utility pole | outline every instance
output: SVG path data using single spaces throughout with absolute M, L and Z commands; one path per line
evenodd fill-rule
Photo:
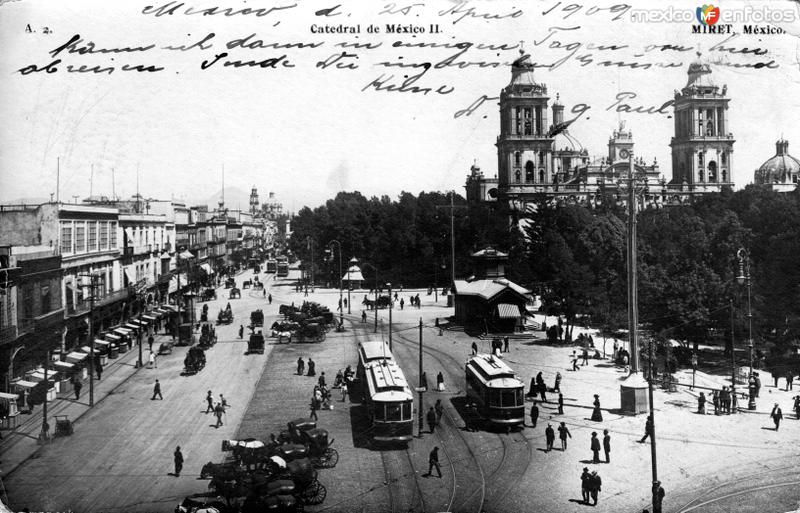
M 657 465 L 656 442 L 653 394 L 653 370 L 654 360 L 653 341 L 651 337 L 649 344 L 649 364 L 648 391 L 650 411 L 650 423 L 651 427 L 650 436 L 651 452 L 652 490 L 652 501 L 654 513 L 661 513 L 661 499 L 658 492 L 660 487 L 660 483 L 657 476 Z
M 339 262 L 339 290 L 340 294 L 339 300 L 340 326 L 343 326 L 343 296 L 342 277 L 343 279 L 342 270 L 342 249 L 340 241 L 334 239 L 328 244 L 330 245 L 334 243 L 338 244 Z
M 737 413 L 736 394 L 735 390 L 736 382 L 735 348 L 734 329 L 734 308 L 733 299 L 729 299 L 731 319 L 731 371 L 732 383 L 731 396 L 733 403 L 732 413 Z
M 628 293 L 629 338 L 630 352 L 630 371 L 634 373 L 639 371 L 638 338 L 637 334 L 638 322 L 638 300 L 637 277 L 637 237 L 636 233 L 637 211 L 634 170 L 634 158 L 631 150 L 629 157 L 628 192 L 628 202 L 627 259 Z
M 422 438 L 423 422 L 423 413 L 424 407 L 423 398 L 423 394 L 426 390 L 426 384 L 423 379 L 423 326 L 422 319 L 420 316 L 419 325 L 419 386 L 418 390 L 419 394 L 418 409 L 418 438 Z
M 46 353 L 46 359 L 44 367 L 44 387 L 45 391 L 44 396 L 42 426 L 39 438 L 40 443 L 44 443 L 48 441 L 49 435 L 49 426 L 47 421 L 48 417 L 47 409 L 48 405 L 48 399 L 47 397 L 49 389 L 48 378 L 48 369 L 50 361 L 50 352 L 49 349 Z
M 452 284 L 454 284 L 456 275 L 455 270 L 455 252 L 454 217 L 455 208 L 467 208 L 463 205 L 457 206 L 454 205 L 454 201 L 455 191 L 450 191 L 450 205 L 436 205 L 436 208 L 446 208 L 450 210 L 451 245 L 451 276 Z
M 95 351 L 94 335 L 93 330 L 93 316 L 95 301 L 95 294 L 97 275 L 93 274 L 81 274 L 81 278 L 89 277 L 89 293 L 90 309 L 88 317 L 88 330 L 90 353 L 89 351 L 91 365 L 89 372 L 89 405 L 91 408 L 94 404 L 94 374 L 99 363 L 99 359 Z M 83 288 L 88 285 L 82 285 Z
M 391 283 L 387 283 L 388 290 L 389 294 L 389 306 L 388 304 L 389 312 L 389 334 L 388 332 L 389 340 L 389 346 L 390 352 L 392 349 L 392 311 L 393 307 L 392 292 Z M 376 304 L 376 312 L 377 310 L 377 302 Z

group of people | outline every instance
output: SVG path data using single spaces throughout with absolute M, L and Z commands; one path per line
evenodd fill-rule
M 714 415 L 729 414 L 737 408 L 737 399 L 734 386 L 729 389 L 724 385 L 720 391 L 716 390 L 712 391 L 712 404 L 714 408 Z M 698 400 L 698 414 L 706 414 L 706 405 L 707 399 L 704 392 L 701 391 Z
M 509 337 L 505 336 L 502 340 L 498 337 L 493 338 L 491 344 L 492 351 L 491 349 L 492 354 L 498 355 L 502 352 L 505 353 L 509 352 Z M 475 345 L 473 348 L 474 353 L 478 352 Z
M 430 407 L 428 412 L 426 418 L 429 428 L 430 433 L 433 434 L 436 426 L 440 424 L 441 418 L 443 414 L 444 410 L 441 399 L 437 399 L 435 405 Z
M 529 397 L 534 397 L 538 394 L 542 402 L 547 402 L 546 394 L 548 390 L 541 371 L 533 378 L 531 378 L 529 390 L 526 396 Z M 559 394 L 559 413 L 563 415 L 563 396 L 561 393 L 560 385 L 562 380 L 562 376 L 560 372 L 557 372 L 555 377 L 554 384 L 552 391 Z
M 415 297 L 414 295 L 409 296 L 409 304 L 414 307 L 421 308 L 421 301 L 418 293 Z M 401 311 L 404 307 L 405 302 L 403 298 L 400 298 L 399 303 Z M 394 295 L 394 300 L 397 301 L 398 297 L 397 292 Z
M 315 411 L 322 409 L 334 409 L 330 402 L 331 394 L 326 381 L 325 373 L 323 371 L 318 378 L 318 382 L 314 387 L 310 403 L 310 417 L 318 421 L 318 417 Z M 310 370 L 314 360 L 309 359 Z
M 219 394 L 219 401 L 215 403 L 213 396 L 212 391 L 208 389 L 207 395 L 205 399 L 207 404 L 206 414 L 212 412 L 215 416 L 217 420 L 215 427 L 218 428 L 223 425 L 222 419 L 228 405 L 227 401 L 222 394 Z

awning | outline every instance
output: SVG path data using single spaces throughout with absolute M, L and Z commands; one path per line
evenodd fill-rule
M 120 336 L 109 333 L 108 333 L 104 336 L 108 339 L 113 342 L 117 342 L 122 339 L 121 338 Z
M 178 282 L 180 282 L 181 289 L 187 285 L 188 285 L 187 276 L 185 273 L 180 273 L 179 275 L 173 276 L 169 283 L 168 293 L 175 293 L 178 289 Z
M 201 265 L 200 263 L 200 268 L 204 270 L 208 275 L 210 275 L 214 274 L 214 272 L 210 265 L 207 263 L 202 263 Z
M 33 388 L 38 384 L 36 383 L 24 380 L 18 380 L 14 382 L 11 384 L 22 388 Z
M 113 331 L 123 336 L 130 336 L 132 330 L 127 328 L 121 327 L 117 328 L 114 328 Z
M 189 259 L 194 258 L 194 255 L 190 252 L 186 250 L 183 250 L 185 251 L 179 253 L 177 256 L 181 259 Z
M 496 308 L 497 312 L 499 318 L 517 318 L 521 317 L 519 306 L 514 304 L 509 304 L 499 303 Z
M 151 323 L 156 321 L 157 319 L 158 318 L 150 315 L 143 315 L 142 318 L 143 319 L 148 321 L 151 322 Z
M 64 361 L 56 361 L 52 364 L 56 367 L 61 371 L 70 370 L 74 368 L 74 364 Z
M 95 348 L 96 347 L 103 348 L 107 348 L 112 343 L 109 341 L 98 339 L 94 339 Z
M 136 282 L 135 277 L 131 270 L 128 268 L 124 268 L 124 272 L 130 286 L 133 286 Z
M 19 395 L 15 394 L 5 393 L 6 392 L 0 392 L 0 399 L 9 400 L 17 400 Z
M 33 382 L 40 382 L 45 380 L 45 376 L 44 371 L 35 371 L 26 373 L 26 377 L 28 381 Z M 54 379 L 54 373 L 48 372 L 47 380 L 49 381 Z
M 78 352 L 71 352 L 66 355 L 67 360 L 71 362 L 72 363 L 78 363 L 82 361 L 88 356 L 86 353 Z
M 147 327 L 150 323 L 151 322 L 144 317 L 140 318 L 142 319 L 136 319 L 131 321 L 131 322 L 140 326 L 141 327 Z
M 126 328 L 132 330 L 139 330 L 140 328 L 140 326 L 131 323 L 127 323 L 123 326 Z

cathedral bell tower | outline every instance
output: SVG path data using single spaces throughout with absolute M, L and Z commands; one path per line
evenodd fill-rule
M 500 92 L 500 134 L 497 139 L 499 193 L 510 199 L 514 199 L 524 192 L 536 192 L 555 182 L 552 166 L 553 138 L 549 136 L 548 103 L 549 99 L 546 85 L 534 81 L 534 66 L 529 55 L 520 50 L 520 56 L 512 65 L 512 75 L 510 83 Z
M 732 157 L 734 140 L 733 135 L 729 132 L 727 86 L 718 87 L 714 82 L 710 65 L 700 60 L 698 52 L 698 60 L 689 65 L 687 85 L 679 92 L 675 90 L 674 103 L 674 136 L 671 141 L 672 155 L 672 184 L 686 184 L 690 190 L 714 192 L 721 189 L 723 185 L 732 186 Z
M 257 189 L 254 185 L 251 190 L 249 201 L 250 211 L 253 214 L 257 214 L 259 207 L 259 199 Z

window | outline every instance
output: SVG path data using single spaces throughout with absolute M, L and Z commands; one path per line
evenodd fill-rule
M 518 151 L 517 150 L 514 154 L 514 165 L 516 166 L 520 166 L 521 164 L 521 153 Z
M 496 389 L 489 389 L 488 397 L 489 407 L 497 407 L 501 406 L 501 394 L 500 390 Z
M 91 252 L 92 251 L 97 251 L 97 222 L 93 221 L 87 223 L 88 233 L 88 245 L 87 250 Z
M 100 232 L 100 239 L 99 250 L 108 250 L 108 224 L 104 221 L 99 222 Z
M 391 403 L 386 405 L 386 421 L 398 421 L 402 420 L 401 403 Z
M 86 251 L 86 227 L 85 222 L 75 222 L 75 253 L 81 253 Z
M 516 401 L 516 390 L 502 390 L 501 393 L 501 407 L 508 407 L 517 406 Z
M 373 412 L 373 417 L 375 421 L 381 421 L 385 420 L 385 407 L 384 403 L 378 403 L 374 403 Z
M 50 312 L 51 308 L 51 304 L 50 285 L 42 285 L 40 289 L 40 314 L 44 314 Z
M 73 242 L 72 237 L 72 222 L 65 222 L 61 224 L 61 254 L 68 254 L 73 252 L 72 246 Z
M 520 182 L 521 178 L 521 173 L 519 169 L 516 169 L 514 175 L 515 173 L 515 182 L 518 183 Z
M 534 181 L 534 167 L 533 162 L 529 161 L 528 160 L 525 166 L 525 182 L 530 183 Z
M 540 169 L 539 174 L 539 181 L 540 183 L 544 183 L 545 181 L 545 173 L 543 169 Z
M 523 109 L 524 123 L 524 135 L 532 135 L 532 121 L 531 117 L 532 113 L 531 108 L 527 107 Z
M 704 156 L 702 152 L 701 152 L 699 153 L 698 154 L 698 164 L 701 169 L 704 165 Z
M 117 249 L 117 223 L 113 221 L 109 223 L 109 249 Z
M 706 125 L 706 136 L 711 136 L 713 135 L 714 127 L 712 122 L 710 121 L 708 121 Z
M 710 182 L 716 182 L 717 180 L 717 165 L 715 161 L 710 161 L 708 165 L 708 177 Z
M 412 419 L 412 401 L 408 401 L 402 404 L 402 417 L 404 420 L 408 420 Z
M 727 163 L 727 153 L 722 153 L 721 156 L 721 161 L 722 165 L 726 165 Z
M 32 319 L 34 316 L 34 300 L 33 285 L 27 285 L 22 288 L 23 299 L 22 297 L 23 309 L 23 315 L 24 319 Z
M 513 132 L 516 136 L 517 135 L 521 134 L 522 129 L 521 110 L 519 107 L 515 107 L 513 110 L 514 121 Z
M 541 135 L 542 131 L 542 110 L 540 105 L 535 108 L 535 131 L 536 135 Z

